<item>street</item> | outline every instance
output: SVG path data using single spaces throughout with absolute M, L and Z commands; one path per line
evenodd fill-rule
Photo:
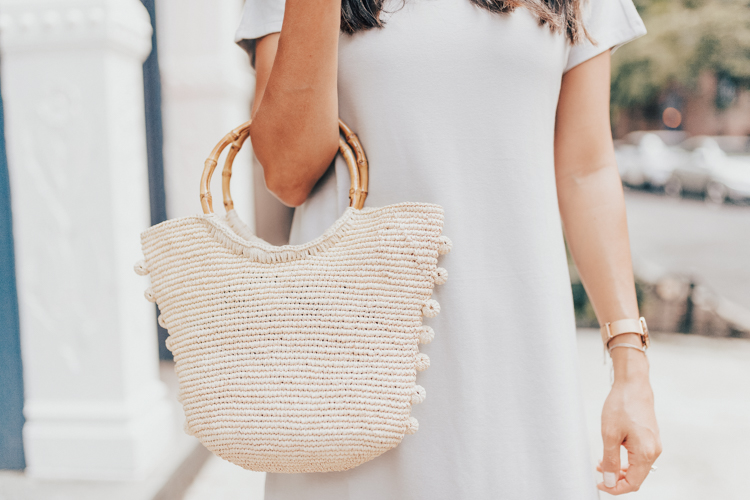
M 697 282 L 706 286 L 715 293 L 745 308 L 750 310 L 750 206 L 723 205 L 715 206 L 696 199 L 674 199 L 659 194 L 630 190 L 625 193 L 631 244 L 634 262 L 644 261 L 660 267 L 669 272 L 692 276 Z

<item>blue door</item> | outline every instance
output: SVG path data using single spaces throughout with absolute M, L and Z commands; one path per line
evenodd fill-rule
M 155 225 L 167 219 L 166 208 L 166 200 L 164 184 L 163 155 L 163 135 L 161 105 L 161 83 L 158 59 L 155 11 L 155 0 L 140 0 L 149 12 L 152 26 L 152 51 L 143 66 L 145 113 L 146 123 L 148 170 L 151 218 L 151 224 Z M 159 352 L 160 359 L 171 360 L 172 355 L 165 345 L 168 332 L 157 323 Z M 159 312 L 157 308 L 155 315 L 155 322 Z
M 19 318 L 16 285 L 9 178 L 5 142 L 3 104 L 0 96 L 0 469 L 23 469 L 25 465 L 22 437 L 22 430 L 24 422 L 23 413 L 23 384 L 20 345 Z

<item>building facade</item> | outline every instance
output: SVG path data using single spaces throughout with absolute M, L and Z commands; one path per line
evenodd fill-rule
M 0 0 L 0 54 L 7 168 L 0 168 L 0 192 L 5 209 L 0 224 L 0 258 L 2 311 L 0 357 L 3 392 L 0 407 L 0 468 L 24 470 L 30 478 L 134 481 L 147 477 L 173 448 L 178 427 L 173 405 L 159 372 L 155 306 L 142 297 L 148 280 L 133 273 L 133 264 L 142 257 L 139 232 L 167 216 L 171 218 L 199 213 L 198 184 L 204 158 L 227 131 L 248 119 L 253 80 L 245 54 L 232 41 L 242 1 L 173 0 L 144 1 L 152 16 L 139 0 Z M 254 220 L 249 150 L 236 163 L 233 187 L 238 209 L 248 221 Z M 143 66 L 157 37 L 159 41 L 157 53 Z

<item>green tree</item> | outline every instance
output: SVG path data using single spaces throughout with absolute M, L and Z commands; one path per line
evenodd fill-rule
M 741 87 L 750 88 L 750 0 L 634 0 L 648 30 L 647 35 L 626 45 L 615 53 L 613 59 L 612 102 L 613 108 L 643 107 L 654 104 L 664 90 L 671 86 L 693 88 L 701 71 L 709 70 Z

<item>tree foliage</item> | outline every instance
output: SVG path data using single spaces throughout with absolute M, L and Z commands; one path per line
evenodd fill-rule
M 612 102 L 614 107 L 646 106 L 655 102 L 664 89 L 674 85 L 686 88 L 695 86 L 699 73 L 708 70 L 742 87 L 750 88 L 750 0 L 634 0 L 648 30 L 647 35 L 626 45 L 617 51 L 613 57 Z

